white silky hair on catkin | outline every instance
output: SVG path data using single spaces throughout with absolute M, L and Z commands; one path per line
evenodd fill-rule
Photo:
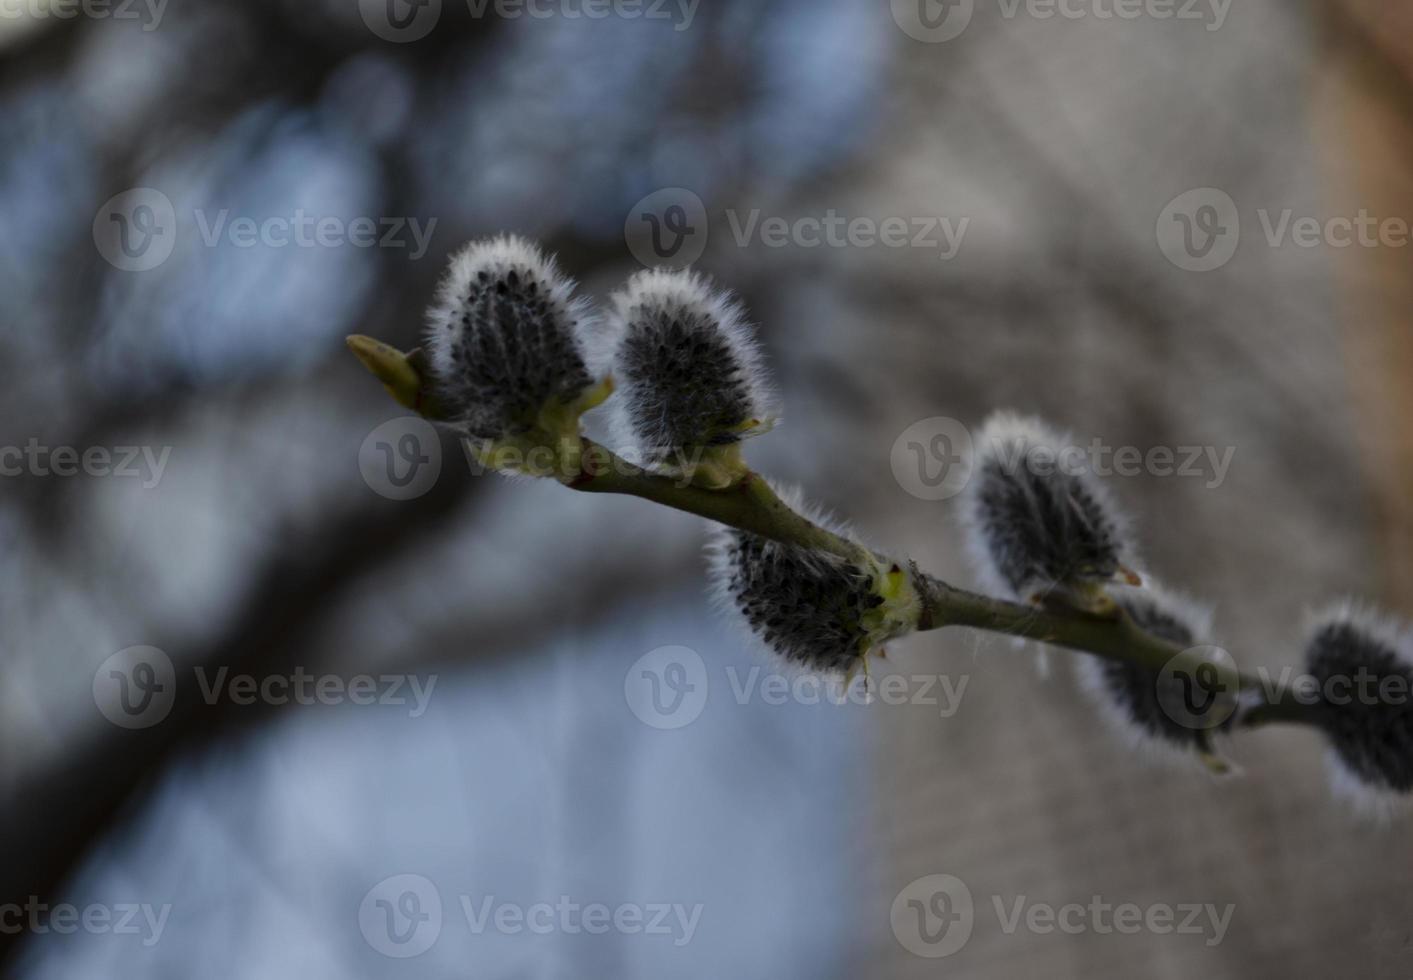
M 1362 817 L 1382 824 L 1413 809 L 1413 708 L 1407 703 L 1413 680 L 1413 635 L 1407 625 L 1365 603 L 1344 598 L 1307 617 L 1306 671 L 1318 690 L 1327 695 L 1338 694 L 1347 703 L 1326 705 L 1325 733 L 1330 743 L 1324 756 L 1332 793 Z M 1403 681 L 1400 703 L 1365 704 L 1358 699 L 1363 692 L 1352 685 L 1362 670 L 1380 681 L 1396 673 Z M 1336 678 L 1352 686 L 1335 689 Z M 1375 686 L 1374 696 L 1382 697 L 1381 687 Z
M 754 647 L 791 667 L 822 674 L 847 674 L 861 659 L 860 644 L 866 633 L 818 612 L 822 605 L 862 610 L 881 601 L 873 592 L 870 575 L 835 556 L 769 540 L 735 528 L 721 526 L 714 529 L 706 549 L 712 598 Z M 774 488 L 784 503 L 815 524 L 854 541 L 847 527 L 816 507 L 805 505 L 797 488 Z
M 1106 581 L 1121 565 L 1131 567 L 1134 561 L 1128 520 L 1106 487 L 1089 469 L 1068 463 L 1080 450 L 1069 436 L 1051 429 L 1038 419 L 1004 411 L 989 416 L 974 439 L 971 475 L 961 497 L 961 519 L 967 550 L 983 589 L 1021 602 L 1065 584 Z M 1049 472 L 1036 472 L 1036 461 L 1048 460 Z
M 1099 712 L 1107 728 L 1150 763 L 1189 764 L 1198 746 L 1198 733 L 1165 714 L 1158 700 L 1135 699 L 1134 686 L 1159 683 L 1158 675 L 1135 665 L 1119 664 L 1096 655 L 1077 654 L 1074 670 L 1079 686 Z M 1144 588 L 1118 587 L 1113 590 L 1114 598 L 1140 625 L 1171 642 L 1186 648 L 1211 644 L 1213 613 L 1211 607 L 1148 579 Z
M 633 454 L 651 464 L 690 466 L 705 448 L 733 444 L 745 434 L 738 428 L 754 421 L 762 428 L 775 420 L 779 410 L 760 346 L 739 302 L 728 292 L 714 288 L 705 277 L 693 272 L 659 268 L 636 273 L 611 298 L 611 307 L 602 328 L 595 333 L 593 363 L 610 367 L 618 388 L 612 406 L 611 430 L 614 450 Z
M 994 477 L 983 470 L 993 461 L 1002 465 L 1002 479 L 1014 479 L 1032 450 L 1038 448 L 1054 455 L 1074 443 L 1069 435 L 1055 431 L 1040 420 L 1010 411 L 998 411 L 987 418 L 973 441 L 970 478 L 959 502 L 963 538 L 970 562 L 983 592 L 1022 602 L 1028 601 L 1033 594 L 1047 592 L 1058 584 L 1055 576 L 1043 576 L 1020 583 L 1019 589 L 1002 570 L 1004 560 L 998 558 L 998 551 L 1014 547 L 1006 541 L 998 541 L 985 498 L 986 480 Z M 1072 478 L 1084 485 L 1091 498 L 1104 513 L 1115 540 L 1115 557 L 1131 566 L 1134 562 L 1129 541 L 1128 520 L 1104 486 L 1093 475 Z M 1034 644 L 1036 670 L 1043 679 L 1051 675 L 1051 652 L 1044 643 L 1017 639 L 1016 647 Z
M 427 315 L 426 347 L 436 393 L 452 412 L 452 420 L 477 437 L 498 438 L 530 427 L 541 408 L 552 402 L 570 403 L 593 384 L 586 363 L 584 343 L 592 318 L 589 303 L 574 296 L 574 285 L 539 248 L 518 236 L 506 235 L 471 242 L 453 255 Z

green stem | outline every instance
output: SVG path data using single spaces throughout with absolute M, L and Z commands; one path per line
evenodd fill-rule
M 584 439 L 581 473 L 563 482 L 575 490 L 632 495 L 785 543 L 828 552 L 849 561 L 857 561 L 867 553 L 861 546 L 810 522 L 781 501 L 765 479 L 754 473 L 747 473 L 739 482 L 723 489 L 710 489 L 679 479 L 649 472 L 628 462 L 597 443 Z
M 1241 714 L 1241 727 L 1256 727 L 1275 722 L 1312 725 L 1318 722 L 1317 709 L 1294 701 L 1289 691 L 1281 688 L 1270 691 L 1256 678 L 1236 672 L 1229 663 L 1207 659 L 1198 649 L 1186 649 L 1148 633 L 1122 612 L 1111 618 L 1080 612 L 1038 608 L 985 596 L 952 586 L 914 568 L 913 579 L 923 601 L 918 631 L 960 626 L 1020 637 L 1143 667 L 1157 674 L 1167 666 L 1192 674 L 1205 665 L 1236 684 L 1247 698 L 1259 696 L 1263 702 Z M 583 450 L 583 471 L 564 482 L 574 490 L 635 496 L 781 542 L 830 553 L 853 562 L 867 554 L 861 546 L 814 524 L 783 503 L 761 476 L 751 472 L 727 489 L 709 489 L 641 469 L 586 438 Z
M 1035 640 L 1139 666 L 1155 673 L 1170 666 L 1196 677 L 1198 668 L 1214 670 L 1248 700 L 1260 700 L 1241 714 L 1241 727 L 1255 727 L 1274 722 L 1314 725 L 1320 722 L 1320 709 L 1296 700 L 1288 687 L 1269 689 L 1253 677 L 1236 672 L 1230 664 L 1207 659 L 1196 649 L 1185 650 L 1141 629 L 1120 610 L 1111 618 L 1075 611 L 1033 607 L 991 598 L 957 588 L 912 567 L 912 580 L 922 600 L 917 630 L 963 626 Z M 815 525 L 783 502 L 762 477 L 747 470 L 737 483 L 717 489 L 653 473 L 631 464 L 587 438 L 576 446 L 571 443 L 550 448 L 559 456 L 561 482 L 578 491 L 632 495 L 787 544 L 829 553 L 860 565 L 872 556 L 860 544 Z M 399 402 L 435 420 L 444 416 L 428 391 L 419 351 L 405 354 L 366 336 L 349 337 L 349 347 Z M 613 388 L 607 380 L 578 405 L 576 413 L 601 401 Z

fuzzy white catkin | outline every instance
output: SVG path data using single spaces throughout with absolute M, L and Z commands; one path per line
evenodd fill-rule
M 1313 619 L 1306 648 L 1305 665 L 1320 703 L 1321 725 L 1330 744 L 1328 758 L 1334 790 L 1363 810 L 1379 814 L 1407 806 L 1413 791 L 1413 637 L 1406 626 L 1359 605 L 1344 601 Z
M 504 236 L 470 243 L 452 257 L 434 305 L 428 310 L 427 348 L 435 396 L 450 413 L 450 420 L 478 438 L 499 439 L 525 432 L 535 426 L 540 412 L 548 405 L 571 403 L 592 385 L 580 336 L 589 313 L 586 304 L 573 296 L 574 283 L 558 271 L 552 258 L 518 236 Z
M 835 556 L 776 542 L 746 531 L 722 526 L 714 531 L 707 550 L 713 598 L 768 650 L 791 664 L 824 674 L 847 674 L 858 665 L 872 638 L 862 620 L 863 614 L 884 604 L 870 573 Z M 848 530 L 817 509 L 804 506 L 796 489 L 778 490 L 783 501 L 815 523 L 844 537 Z
M 1231 721 L 1231 713 L 1215 703 L 1210 727 L 1200 724 L 1202 718 L 1183 708 L 1181 685 L 1175 676 L 1150 670 L 1138 664 L 1082 655 L 1075 663 L 1080 684 L 1112 728 L 1130 743 L 1155 755 L 1173 752 L 1206 751 L 1212 730 L 1224 727 Z M 1138 626 L 1149 633 L 1184 649 L 1210 643 L 1211 610 L 1150 581 L 1145 589 L 1123 588 L 1114 590 L 1115 601 Z
M 636 453 L 646 464 L 685 467 L 696 462 L 705 449 L 730 445 L 773 421 L 777 410 L 759 345 L 739 303 L 727 292 L 713 288 L 705 278 L 695 273 L 660 268 L 636 273 L 613 297 L 605 328 L 599 337 L 603 359 L 609 363 L 618 389 L 613 400 L 615 448 Z
M 972 473 L 960 501 L 968 549 L 987 589 L 1024 602 L 1048 595 L 1058 588 L 1108 581 L 1132 562 L 1126 521 L 1105 488 L 1084 465 L 1074 465 L 1080 454 L 1062 455 L 1072 442 L 1035 419 L 1004 412 L 992 415 L 975 436 Z

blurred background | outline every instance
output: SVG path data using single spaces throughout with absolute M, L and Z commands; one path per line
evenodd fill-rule
M 1407 827 L 1358 824 L 1328 793 L 1317 735 L 1264 729 L 1233 747 L 1245 775 L 1225 781 L 1148 763 L 1102 726 L 1059 655 L 1043 675 L 1009 640 L 949 629 L 898 642 L 874 675 L 898 674 L 903 696 L 834 704 L 745 645 L 705 600 L 701 520 L 645 504 L 472 473 L 459 446 L 410 420 L 347 355 L 342 337 L 360 331 L 411 348 L 447 254 L 467 239 L 508 230 L 540 239 L 595 298 L 645 264 L 689 262 L 743 295 L 783 391 L 786 424 L 747 448 L 751 462 L 849 517 L 869 540 L 968 585 L 954 504 L 914 445 L 950 447 L 997 407 L 1034 412 L 1112 448 L 1209 448 L 1230 465 L 1113 477 L 1155 575 L 1216 605 L 1218 637 L 1246 668 L 1296 664 L 1304 612 L 1351 593 L 1413 615 L 1413 341 L 1408 229 L 1413 207 L 1413 5 L 1360 0 L 1146 2 L 1002 0 L 668 0 L 0 0 L 0 801 L 0 962 L 13 977 L 917 977 L 1257 977 L 1413 975 L 1413 843 Z M 1121 931 L 1093 910 L 1047 929 L 1024 911 L 1096 903 L 1178 911 L 1174 923 Z

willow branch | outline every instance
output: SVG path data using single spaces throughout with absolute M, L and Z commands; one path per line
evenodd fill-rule
M 1270 686 L 1249 675 L 1234 672 L 1230 664 L 1207 658 L 1199 648 L 1185 649 L 1142 630 L 1119 608 L 1111 618 L 1082 612 L 1035 607 L 984 596 L 951 585 L 914 567 L 913 581 L 923 601 L 918 631 L 964 626 L 1023 638 L 1139 666 L 1156 674 L 1166 668 L 1189 673 L 1205 668 L 1233 677 L 1246 699 L 1260 699 L 1238 716 L 1237 725 L 1250 728 L 1275 722 L 1314 725 L 1319 709 L 1296 701 L 1287 688 Z M 561 481 L 574 490 L 632 495 L 783 543 L 831 553 L 850 562 L 860 559 L 862 546 L 814 524 L 787 506 L 760 475 L 751 472 L 730 488 L 711 489 L 643 470 L 586 438 L 583 445 L 581 472 Z
M 912 582 L 921 602 L 915 631 L 961 626 L 1032 640 L 1140 667 L 1156 676 L 1165 671 L 1187 677 L 1217 676 L 1224 690 L 1234 690 L 1241 701 L 1232 726 L 1250 728 L 1276 722 L 1315 725 L 1320 721 L 1320 707 L 1298 700 L 1288 685 L 1273 685 L 1238 671 L 1231 662 L 1207 657 L 1200 646 L 1184 648 L 1145 631 L 1117 604 L 1107 615 L 1057 606 L 1031 606 L 984 596 L 951 585 L 909 564 Z M 556 475 L 561 483 L 577 491 L 635 496 L 784 544 L 833 555 L 847 562 L 867 566 L 874 557 L 860 544 L 814 523 L 783 502 L 763 477 L 742 467 L 739 477 L 723 487 L 647 471 L 587 438 L 533 446 L 547 454 L 551 469 L 530 468 L 539 476 Z M 428 393 L 417 350 L 406 355 L 374 339 L 355 335 L 348 340 L 350 348 L 398 402 L 433 420 L 445 419 L 444 411 Z M 612 389 L 606 381 L 601 396 L 589 403 L 590 408 Z

